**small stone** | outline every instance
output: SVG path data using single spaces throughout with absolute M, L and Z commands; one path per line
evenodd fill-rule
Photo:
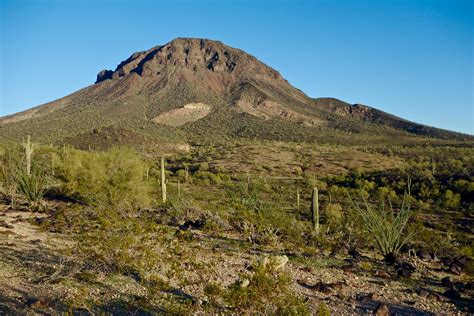
M 439 302 L 446 301 L 446 299 L 438 293 L 434 292 L 433 292 L 428 295 L 428 299 L 433 300 Z
M 245 279 L 241 281 L 240 286 L 241 288 L 245 288 L 249 286 L 250 285 L 250 281 L 247 279 Z
M 315 269 L 313 267 L 309 266 L 306 266 L 300 269 L 303 271 L 311 274 L 315 274 Z
M 381 278 L 387 279 L 391 279 L 392 276 L 387 272 L 380 270 L 376 270 L 375 272 L 375 276 L 377 276 Z
M 461 275 L 461 267 L 459 266 L 455 263 L 454 263 L 449 266 L 448 271 L 449 272 L 456 275 Z
M 454 284 L 453 283 L 450 277 L 446 277 L 441 280 L 441 284 L 445 287 L 450 287 Z
M 352 256 L 355 259 L 359 259 L 361 257 L 359 252 L 358 252 L 356 248 L 351 248 L 348 252 L 348 254 Z
M 416 252 L 416 256 L 421 259 L 426 261 L 430 261 L 432 258 L 429 252 L 424 249 L 421 249 Z
M 377 316 L 390 316 L 391 314 L 389 308 L 386 304 L 382 303 L 380 303 L 377 308 L 373 311 L 373 314 Z
M 402 260 L 399 254 L 397 253 L 392 253 L 394 252 L 387 254 L 383 260 L 389 264 L 401 264 Z
M 0 221 L 0 227 L 2 227 L 8 229 L 13 229 L 14 227 L 6 222 L 7 221 L 1 220 Z
M 444 296 L 450 299 L 461 299 L 461 296 L 458 291 L 454 290 L 455 289 L 451 289 L 444 292 Z
M 376 293 L 370 293 L 369 296 L 370 299 L 375 300 L 379 300 L 380 296 Z
M 419 289 L 421 290 L 417 291 L 417 293 L 420 297 L 425 298 L 427 298 L 430 294 L 429 292 L 423 289 Z

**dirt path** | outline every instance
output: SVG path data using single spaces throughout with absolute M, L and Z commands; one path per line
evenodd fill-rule
M 48 215 L 28 212 L 17 209 L 11 209 L 4 205 L 0 205 L 0 315 L 21 314 L 42 314 L 54 300 L 57 295 L 56 290 L 46 282 L 54 277 L 61 268 L 65 260 L 56 249 L 60 243 L 50 234 L 41 231 L 30 222 Z

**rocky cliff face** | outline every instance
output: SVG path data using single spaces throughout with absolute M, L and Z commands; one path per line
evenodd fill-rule
M 118 65 L 115 71 L 107 70 L 103 70 L 98 74 L 96 83 L 111 79 L 115 79 L 135 73 L 143 77 L 159 76 L 164 67 L 171 66 L 184 67 L 194 71 L 205 71 L 225 74 L 234 76 L 249 77 L 255 76 L 275 80 L 283 80 L 279 73 L 275 70 L 265 65 L 252 56 L 240 50 L 229 47 L 220 42 L 204 39 L 182 38 L 178 38 L 165 45 L 154 47 L 146 51 L 133 53 L 129 58 Z

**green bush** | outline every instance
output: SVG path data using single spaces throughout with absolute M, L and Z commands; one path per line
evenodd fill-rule
M 27 173 L 26 163 L 22 157 L 22 153 L 19 147 L 15 146 L 11 146 L 2 154 L 1 158 L 2 168 L 0 173 L 0 177 L 2 184 L 2 193 L 6 196 L 10 203 L 13 203 L 18 194 L 22 195 L 30 205 L 38 206 L 38 203 L 41 201 L 47 190 L 48 182 L 48 177 L 44 169 L 36 160 L 32 162 L 29 176 Z
M 82 227 L 75 236 L 76 245 L 73 251 L 74 255 L 79 258 L 86 268 L 108 273 L 135 274 L 143 274 L 153 270 L 160 261 L 160 257 L 157 248 L 156 232 L 159 231 L 158 227 L 153 221 L 149 220 L 145 217 L 132 215 L 122 212 L 117 212 L 109 210 L 96 210 L 94 216 L 89 219 L 89 223 Z
M 153 181 L 144 179 L 142 175 L 146 168 L 145 164 L 138 155 L 129 150 L 115 148 L 107 151 L 94 153 L 71 149 L 62 152 L 56 160 L 55 175 L 59 181 L 58 190 L 62 194 L 95 206 L 117 209 L 129 209 L 149 206 L 151 202 L 151 194 L 153 186 Z
M 270 264 L 259 263 L 253 266 L 253 273 L 243 273 L 240 277 L 241 282 L 231 285 L 224 293 L 224 299 L 226 303 L 238 312 L 265 314 L 286 315 L 310 315 L 307 305 L 301 299 L 294 294 L 291 288 L 292 279 L 285 271 L 277 270 Z

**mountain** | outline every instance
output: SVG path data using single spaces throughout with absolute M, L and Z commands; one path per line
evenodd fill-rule
M 107 147 L 113 144 L 122 143 L 145 148 L 153 148 L 157 146 L 162 150 L 185 149 L 191 141 L 235 138 L 239 137 L 301 141 L 316 141 L 339 138 L 347 140 L 368 137 L 424 137 L 450 139 L 471 139 L 470 136 L 413 123 L 365 105 L 348 103 L 332 98 L 311 98 L 287 82 L 277 71 L 241 50 L 208 39 L 178 38 L 165 45 L 134 53 L 113 70 L 103 70 L 99 72 L 95 83 L 60 99 L 19 113 L 0 118 L 0 140 L 18 140 L 30 133 L 38 142 L 69 143 L 79 147 Z

